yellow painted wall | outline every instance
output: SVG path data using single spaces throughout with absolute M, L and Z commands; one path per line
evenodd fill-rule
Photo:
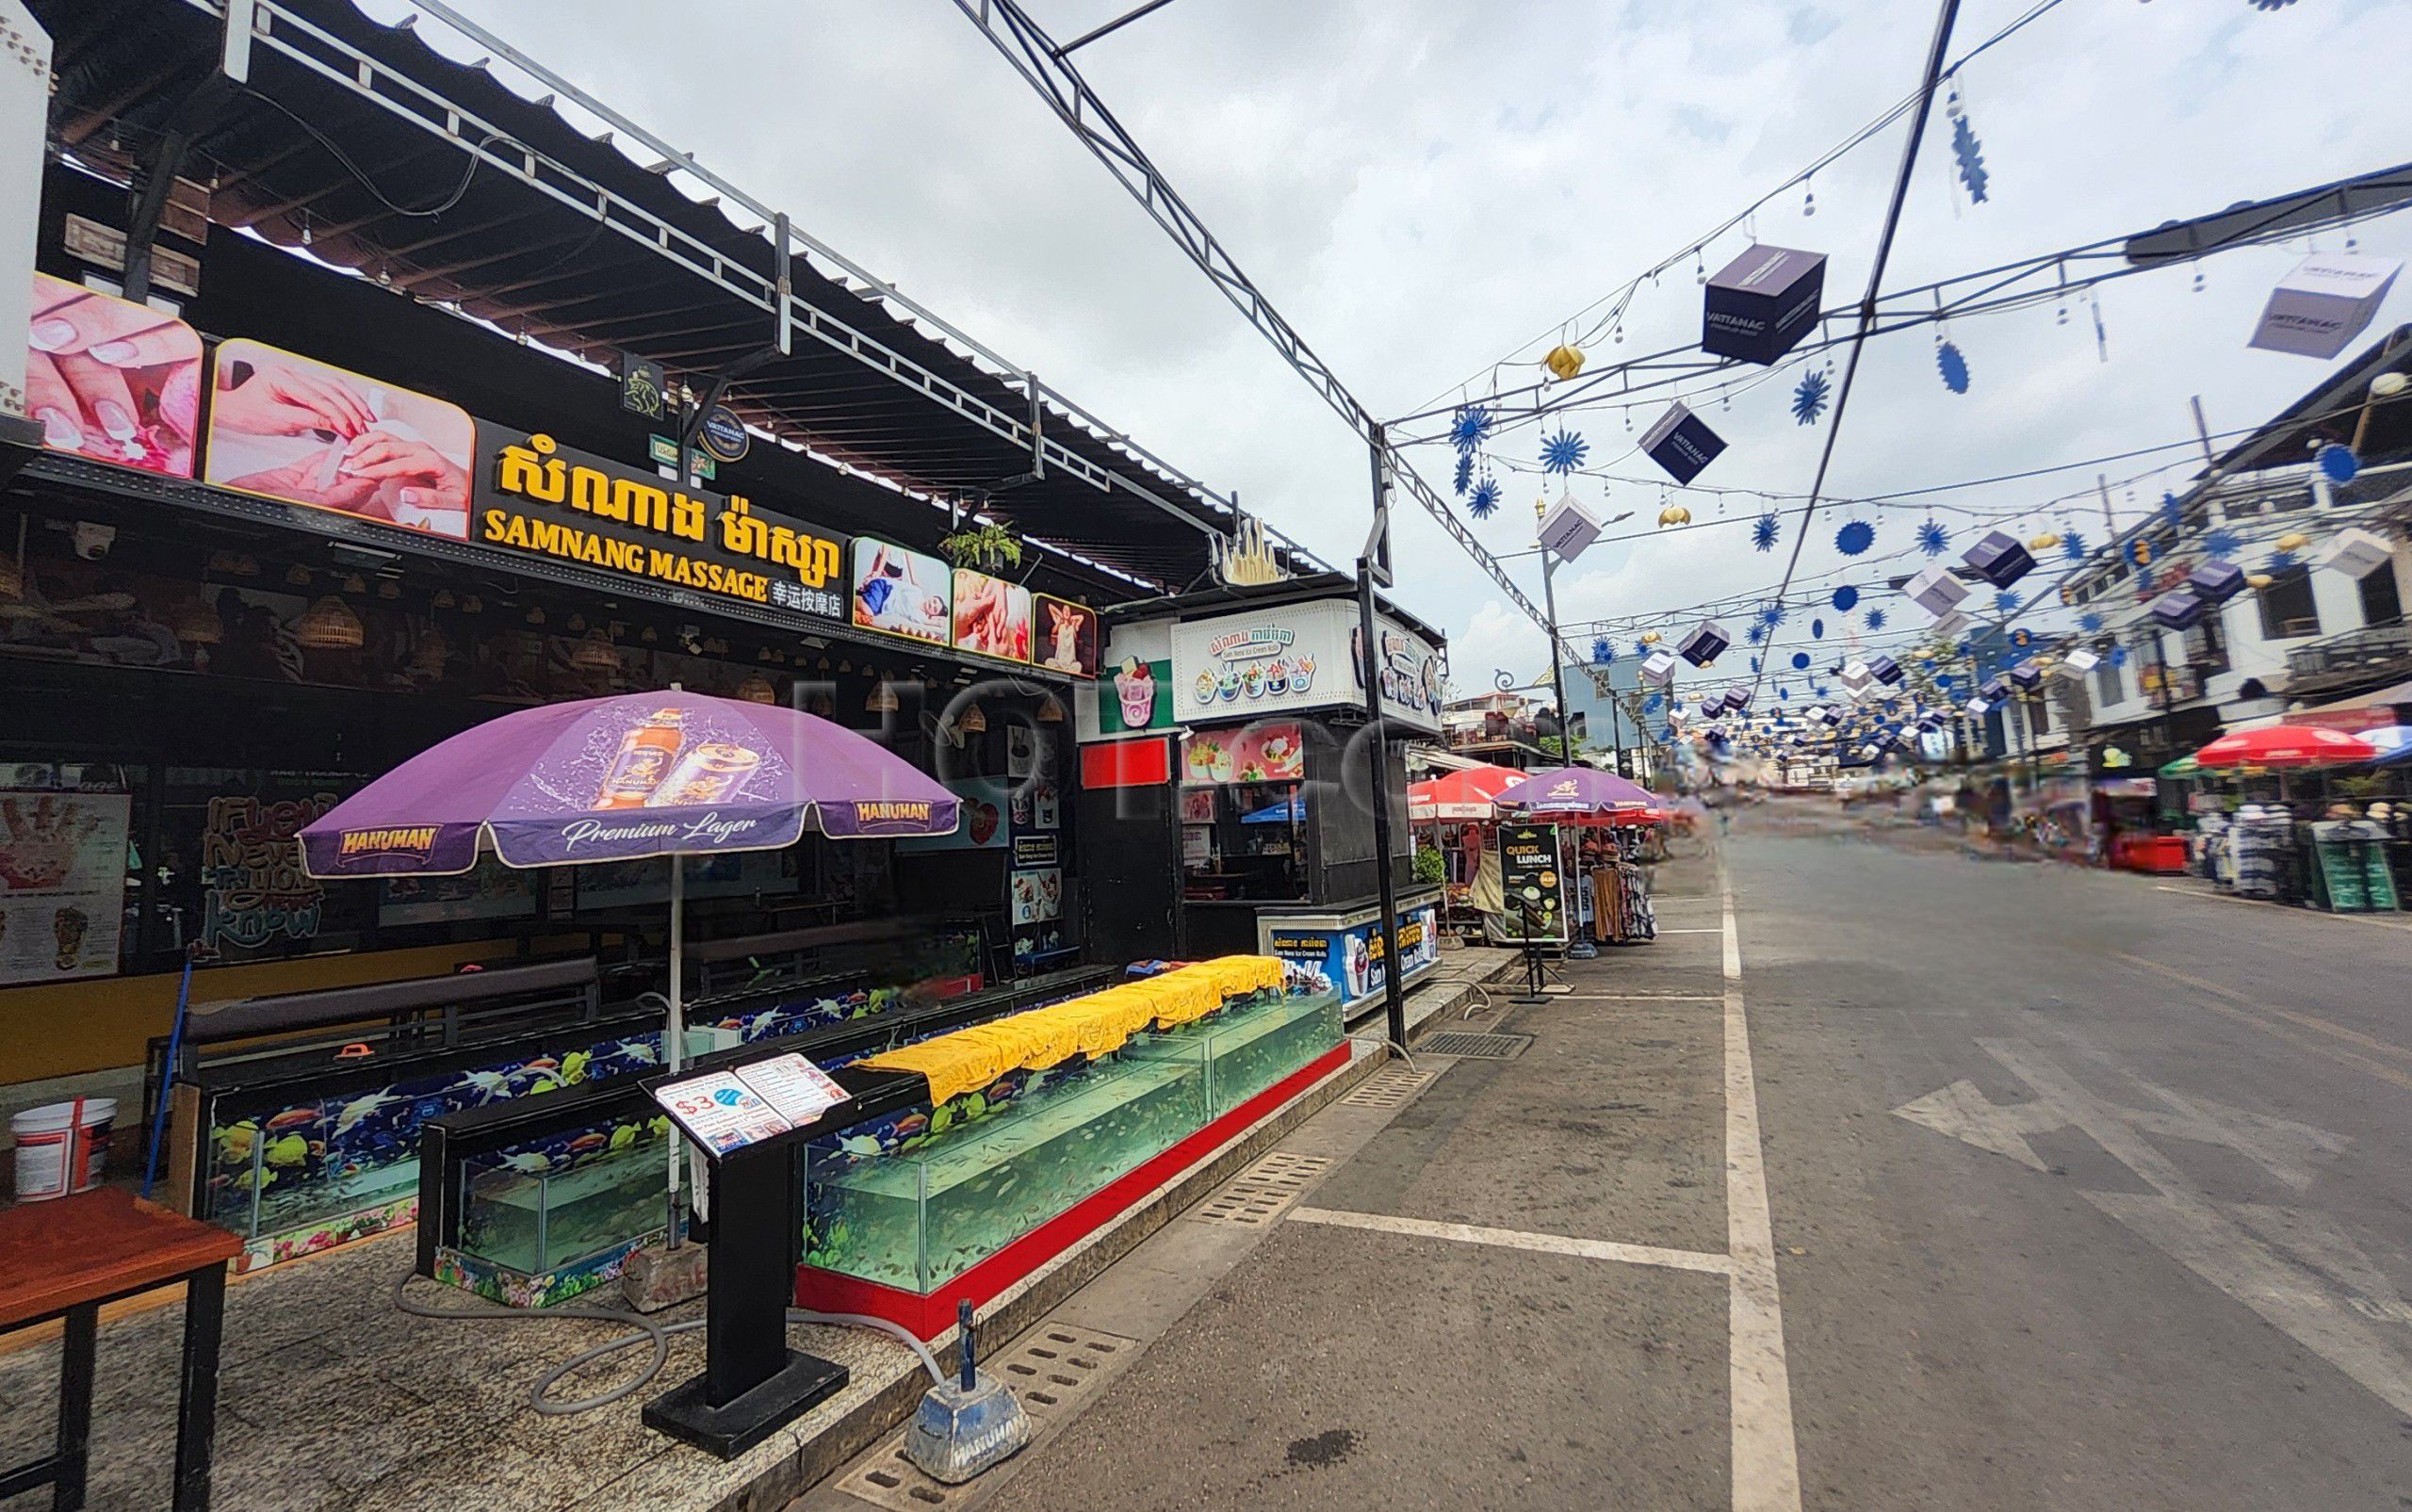
M 172 1026 L 179 973 L 102 979 L 0 989 L 0 1084 L 142 1064 L 147 1039 L 168 1033 Z M 339 953 L 264 963 L 199 967 L 194 973 L 193 1000 L 201 1002 L 437 975 L 472 962 L 487 962 L 517 954 L 517 940 L 455 943 L 365 953 Z M 584 944 L 583 938 L 561 942 L 562 948 Z

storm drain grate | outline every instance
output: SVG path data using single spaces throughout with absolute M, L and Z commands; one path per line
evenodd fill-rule
M 1361 1086 L 1341 1099 L 1344 1105 L 1382 1109 L 1393 1109 L 1403 1105 L 1432 1081 L 1437 1073 L 1410 1071 L 1402 1067 L 1393 1067 L 1376 1074 Z
M 1442 1056 L 1505 1059 L 1518 1056 L 1533 1043 L 1531 1036 L 1511 1034 L 1446 1032 L 1431 1034 L 1419 1043 L 1418 1049 L 1427 1054 Z
M 1197 1215 L 1205 1221 L 1250 1226 L 1264 1226 L 1301 1195 L 1312 1179 L 1334 1163 L 1330 1158 L 1277 1151 L 1257 1163 L 1202 1203 Z
M 1097 1386 L 1139 1354 L 1139 1342 L 1109 1333 L 1051 1321 L 1043 1325 L 1023 1343 L 982 1367 L 1008 1383 L 1032 1421 L 1034 1442 L 1056 1422 L 1083 1405 Z M 931 1508 L 967 1505 L 996 1482 L 988 1477 L 953 1488 L 931 1479 L 905 1458 L 900 1432 L 836 1485 L 840 1492 L 892 1512 L 927 1512 Z

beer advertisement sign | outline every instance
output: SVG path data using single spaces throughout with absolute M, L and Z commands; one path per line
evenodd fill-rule
M 656 475 L 562 446 L 548 434 L 512 431 L 481 421 L 477 424 L 477 450 L 484 461 L 475 490 L 474 526 L 466 539 L 483 545 L 570 561 L 654 582 L 830 619 L 841 617 L 845 542 L 779 514 L 758 510 L 745 496 L 690 491 Z

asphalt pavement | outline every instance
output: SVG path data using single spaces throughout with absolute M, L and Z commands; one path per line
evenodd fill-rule
M 1100 1330 L 1152 1296 L 1144 1352 L 992 1487 L 954 1494 L 996 1508 L 1485 1508 L 2317 1509 L 2412 1507 L 2412 921 L 2340 919 L 2162 890 L 2147 878 L 1968 860 L 1948 847 L 1887 845 L 1759 809 L 1736 821 L 1721 870 L 1700 860 L 1663 869 L 1657 942 L 1566 967 L 1570 995 L 1483 1016 L 1482 1027 L 1533 1037 L 1511 1060 L 1419 1058 L 1439 1076 L 1395 1111 L 1331 1110 L 1368 1122 L 1262 1237 L 1202 1244 L 1167 1229 L 1146 1285 L 1100 1283 L 1067 1309 Z M 1177 1295 L 1183 1251 L 1213 1257 L 1192 1305 Z

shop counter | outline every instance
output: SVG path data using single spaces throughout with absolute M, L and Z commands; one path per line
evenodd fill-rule
M 1341 994 L 1345 1010 L 1352 1012 L 1385 992 L 1386 975 L 1378 921 L 1380 909 L 1377 897 L 1368 897 L 1334 905 L 1267 903 L 1255 905 L 1258 950 L 1317 972 Z M 1442 887 L 1426 884 L 1398 891 L 1395 930 L 1403 964 L 1402 984 L 1413 982 L 1437 965 Z

